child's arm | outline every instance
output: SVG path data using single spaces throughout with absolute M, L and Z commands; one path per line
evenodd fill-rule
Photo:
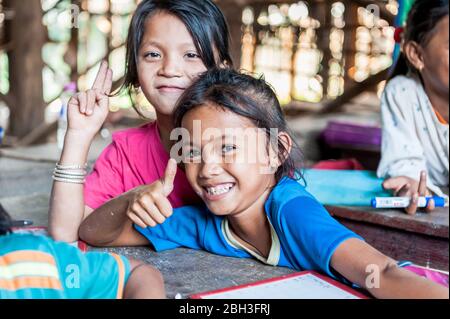
M 108 93 L 110 93 L 112 84 L 112 71 L 108 67 L 107 62 L 102 62 L 99 72 L 91 90 L 78 93 L 70 99 L 67 112 L 68 116 L 68 127 L 59 164 L 62 165 L 83 165 L 87 162 L 87 157 L 92 141 L 104 122 L 109 111 Z M 50 200 L 49 223 L 49 232 L 56 240 L 70 242 L 78 240 L 78 229 L 80 224 L 92 210 L 88 207 L 84 205 L 83 185 L 54 181 Z
M 111 200 L 92 212 L 80 225 L 78 234 L 80 239 L 93 246 L 101 247 L 112 246 L 141 246 L 148 245 L 148 240 L 135 230 L 132 222 L 127 215 L 128 208 L 134 195 L 130 191 Z
M 159 271 L 149 265 L 137 260 L 130 259 L 131 273 L 125 286 L 123 297 L 126 299 L 151 299 L 155 298 L 160 299 L 166 298 L 163 277 Z
M 376 298 L 442 298 L 449 299 L 449 290 L 444 287 L 429 280 L 419 276 L 405 269 L 399 268 L 394 260 L 386 256 L 368 244 L 361 240 L 352 238 L 345 241 L 337 247 L 331 259 L 331 267 L 348 280 L 368 290 Z
M 161 224 L 173 213 L 173 209 L 167 197 L 172 191 L 177 169 L 177 163 L 173 160 L 169 160 L 163 179 L 157 181 L 150 185 L 141 186 L 127 192 L 109 201 L 91 213 L 80 226 L 79 235 L 81 239 L 94 246 L 139 246 L 148 244 L 148 240 L 133 228 L 133 222 L 143 228 L 156 226 L 157 224 Z

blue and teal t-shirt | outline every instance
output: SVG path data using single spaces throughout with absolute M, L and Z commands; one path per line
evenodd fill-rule
M 216 216 L 208 210 L 205 205 L 195 206 L 187 206 L 174 209 L 174 214 L 163 223 L 152 228 L 141 228 L 135 224 L 135 228 L 151 242 L 157 252 L 180 247 L 205 250 L 219 255 L 244 258 L 256 258 L 270 265 L 287 267 L 297 270 L 314 270 L 321 271 L 332 277 L 336 277 L 330 266 L 330 260 L 335 250 L 341 243 L 350 238 L 361 238 L 331 217 L 324 207 L 296 181 L 290 178 L 283 178 L 272 191 L 265 204 L 265 211 L 271 226 L 272 244 L 269 256 L 265 258 L 256 254 L 239 243 L 234 237 L 228 226 L 227 218 L 220 216 Z
M 130 273 L 130 264 L 126 258 L 115 254 L 93 252 L 83 253 L 77 248 L 68 244 L 54 241 L 48 237 L 28 234 L 11 234 L 0 237 L 0 299 L 59 299 L 63 298 L 74 299 L 110 299 L 121 298 Z

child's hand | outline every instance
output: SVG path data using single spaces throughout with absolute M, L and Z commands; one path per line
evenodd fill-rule
M 383 183 L 383 187 L 387 190 L 392 190 L 395 196 L 406 197 L 412 198 L 411 204 L 405 209 L 408 214 L 413 215 L 417 212 L 418 198 L 420 196 L 431 196 L 431 192 L 426 188 L 427 180 L 427 173 L 422 170 L 419 182 L 413 179 L 405 176 L 401 176 L 387 179 Z M 433 211 L 435 207 L 434 200 L 430 200 L 425 208 L 427 212 Z
M 68 105 L 68 131 L 75 132 L 79 135 L 83 135 L 87 134 L 89 137 L 93 138 L 100 129 L 104 122 L 109 112 L 109 99 L 108 94 L 110 93 L 112 85 L 112 70 L 109 68 L 107 63 L 103 61 L 101 64 L 100 69 L 91 89 L 84 92 L 79 92 L 70 99 Z
M 166 219 L 172 215 L 173 211 L 172 205 L 167 198 L 174 188 L 174 182 L 177 170 L 177 164 L 174 159 L 170 159 L 167 165 L 163 178 L 150 185 L 146 185 L 135 188 L 129 193 L 132 197 L 129 203 L 127 215 L 131 220 L 134 223 L 143 228 L 154 227 L 159 224 L 162 224 Z

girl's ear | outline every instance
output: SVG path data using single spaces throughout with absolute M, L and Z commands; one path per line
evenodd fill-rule
M 229 68 L 229 65 L 227 61 L 224 61 L 220 63 L 219 66 L 220 69 L 224 69 Z
M 404 44 L 404 46 L 403 50 L 408 60 L 412 65 L 415 69 L 421 72 L 424 66 L 423 56 L 422 49 L 419 44 L 414 41 L 409 41 Z
M 284 162 L 289 156 L 291 152 L 293 143 L 292 139 L 289 134 L 288 134 L 285 132 L 280 132 L 279 134 L 279 138 L 284 147 L 283 154 L 282 153 L 283 163 L 280 163 L 281 166 Z
M 270 166 L 276 168 L 280 167 L 289 156 L 290 153 L 292 148 L 293 143 L 292 139 L 288 133 L 284 132 L 280 132 L 278 135 L 278 140 L 283 146 L 282 148 L 278 147 L 280 149 L 276 150 L 273 150 L 273 148 L 270 148 Z

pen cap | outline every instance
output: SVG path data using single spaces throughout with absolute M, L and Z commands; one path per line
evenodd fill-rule
M 371 206 L 375 208 L 377 207 L 376 202 L 377 204 L 376 198 L 372 198 L 371 201 Z

